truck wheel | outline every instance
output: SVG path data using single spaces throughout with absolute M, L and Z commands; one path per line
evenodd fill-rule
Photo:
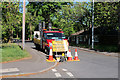
M 34 43 L 34 44 L 37 50 L 37 44 Z
M 38 49 L 38 45 L 36 43 L 36 49 Z
M 40 47 L 37 43 L 36 48 L 38 51 L 40 48 Z

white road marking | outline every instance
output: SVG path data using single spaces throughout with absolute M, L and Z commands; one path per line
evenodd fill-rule
M 70 72 L 65 72 L 71 77 L 73 77 L 73 74 Z
M 62 69 L 63 71 L 67 71 L 67 69 Z
M 57 70 L 56 69 L 52 69 L 53 72 L 57 72 Z
M 57 77 L 61 77 L 61 74 L 59 73 L 55 73 L 56 78 Z
M 9 68 L 7 69 L 0 69 L 0 73 L 5 73 L 12 72 L 16 72 L 20 70 L 17 68 Z
M 32 46 L 33 48 L 37 46 Z

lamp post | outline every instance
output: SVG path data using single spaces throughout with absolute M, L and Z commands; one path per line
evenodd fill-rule
M 119 25 L 118 36 L 118 50 L 120 53 L 120 23 Z M 118 14 L 119 18 L 119 24 L 120 22 L 120 13 Z M 120 7 L 119 10 L 120 12 Z
M 25 0 L 23 0 L 23 23 L 22 27 L 23 25 L 22 32 L 22 43 L 23 49 L 24 51 L 25 45 Z
M 94 49 L 94 0 L 93 0 L 92 11 L 92 49 Z

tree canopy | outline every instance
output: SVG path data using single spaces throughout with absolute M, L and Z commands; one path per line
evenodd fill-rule
M 104 28 L 105 27 L 106 28 L 107 27 L 109 29 L 117 29 L 118 27 L 118 12 L 119 14 L 118 8 L 120 5 L 118 2 L 98 2 L 100 3 L 95 3 L 95 10 L 94 8 L 95 12 L 94 11 L 95 15 L 95 25 L 98 26 L 102 26 Z
M 26 39 L 30 38 L 32 40 L 33 32 L 37 27 L 38 29 L 39 22 L 45 21 L 46 28 L 48 28 L 48 23 L 52 22 L 52 27 L 55 28 L 61 28 L 64 32 L 66 36 L 70 36 L 71 34 L 84 29 L 85 30 L 89 28 L 90 28 L 91 23 L 92 19 L 92 3 L 90 2 L 29 2 L 27 6 L 26 4 L 26 19 L 25 23 L 26 33 Z M 7 41 L 9 41 L 13 38 L 22 38 L 22 14 L 19 10 L 23 8 L 21 7 L 20 6 L 21 2 L 1 2 L 0 7 L 1 5 L 2 11 L 2 34 L 3 38 L 7 38 Z M 108 31 L 115 29 L 119 29 L 118 22 L 118 15 L 117 15 L 119 12 L 118 8 L 120 5 L 118 2 L 95 2 L 94 9 L 94 16 L 95 14 L 94 23 L 95 27 L 102 27 Z

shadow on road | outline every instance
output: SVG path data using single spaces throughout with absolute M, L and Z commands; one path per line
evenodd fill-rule
M 36 48 L 36 46 L 32 46 L 31 48 L 41 52 L 45 54 L 46 55 L 46 59 L 50 58 L 49 57 L 49 54 L 45 53 L 45 51 L 39 48 Z M 54 57 L 56 59 L 55 55 L 53 55 L 53 59 Z
M 36 46 L 32 46 L 31 48 L 41 52 L 46 55 L 46 59 L 48 59 L 49 55 L 46 54 L 48 53 L 43 52 L 45 51 L 39 48 L 36 48 Z
M 44 52 L 42 53 L 46 54 L 42 49 L 38 48 L 35 47 L 37 46 L 32 46 L 31 48 L 36 50 L 39 51 Z

